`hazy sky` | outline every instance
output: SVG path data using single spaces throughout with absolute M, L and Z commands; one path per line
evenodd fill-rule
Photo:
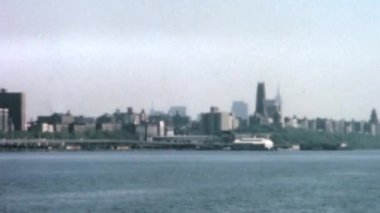
M 250 105 L 250 113 L 254 111 L 256 87 L 258 81 L 266 81 L 267 98 L 274 96 L 279 83 L 284 103 L 284 114 L 313 117 L 368 119 L 372 107 L 380 110 L 380 1 L 370 0 L 351 1 L 267 0 L 254 1 L 190 0 L 113 1 L 95 0 L 0 0 L 0 86 L 12 91 L 25 91 L 27 99 L 27 118 L 34 118 L 38 115 L 71 110 L 72 113 L 96 116 L 120 108 L 123 112 L 128 105 L 140 110 L 143 106 L 148 111 L 153 101 L 156 110 L 165 110 L 172 105 L 186 105 L 191 115 L 208 110 L 211 104 L 228 111 L 233 100 L 244 100 Z

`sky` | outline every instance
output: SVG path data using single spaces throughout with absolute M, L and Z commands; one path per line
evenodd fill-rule
M 283 115 L 289 116 L 368 120 L 372 108 L 380 110 L 380 83 L 380 1 L 366 0 L 323 0 L 315 1 L 289 0 L 231 1 L 209 0 L 109 0 L 0 0 L 0 86 L 10 91 L 23 91 L 26 95 L 27 119 L 35 119 L 37 115 L 48 115 L 54 112 L 65 112 L 69 110 L 76 115 L 98 116 L 107 112 L 111 113 L 118 109 L 126 111 L 127 106 L 133 106 L 135 110 L 151 109 L 166 111 L 171 105 L 185 105 L 194 118 L 198 113 L 208 111 L 210 106 L 217 106 L 223 111 L 230 111 L 233 100 L 242 100 L 248 103 L 251 114 L 254 110 L 257 82 L 265 81 L 267 98 L 274 97 L 279 86 L 283 102 Z

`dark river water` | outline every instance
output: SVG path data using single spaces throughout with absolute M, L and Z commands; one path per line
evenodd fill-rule
M 301 152 L 199 151 L 130 151 L 128 152 L 94 152 L 0 153 L 0 212 L 181 212 L 290 212 L 380 212 L 380 151 L 337 151 Z

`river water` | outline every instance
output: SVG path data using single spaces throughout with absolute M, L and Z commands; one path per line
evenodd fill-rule
M 57 152 L 35 153 L 0 153 L 0 212 L 182 212 L 316 212 L 380 212 L 380 151 L 339 151 L 297 152 L 211 151 L 131 151 L 127 152 Z

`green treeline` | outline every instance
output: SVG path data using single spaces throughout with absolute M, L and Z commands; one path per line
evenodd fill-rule
M 380 149 L 380 137 L 367 134 L 352 133 L 350 134 L 334 134 L 325 132 L 305 130 L 304 129 L 286 128 L 282 129 L 277 129 L 272 132 L 271 138 L 277 146 L 284 146 L 284 147 L 293 145 L 298 144 L 305 147 L 306 149 L 333 148 L 338 146 L 342 143 L 346 143 L 349 149 Z

